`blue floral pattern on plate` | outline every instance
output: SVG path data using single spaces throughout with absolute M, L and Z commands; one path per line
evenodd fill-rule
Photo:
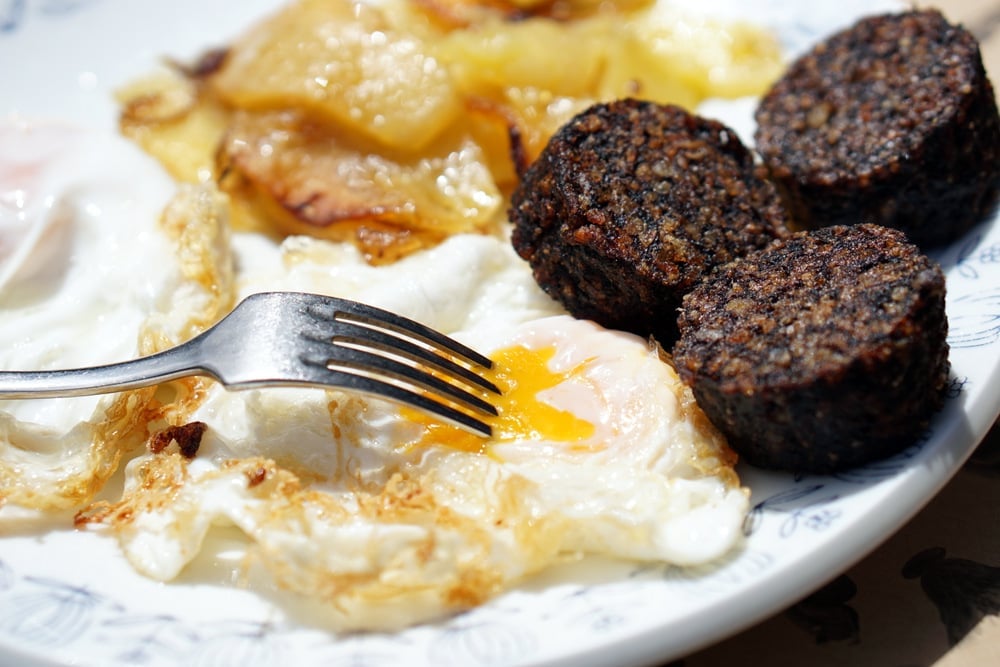
M 12 33 L 17 31 L 28 22 L 36 18 L 48 18 L 69 16 L 92 5 L 101 0 L 0 0 L 0 37 L 5 33 Z

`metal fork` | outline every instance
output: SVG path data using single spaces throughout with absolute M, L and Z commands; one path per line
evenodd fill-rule
M 192 375 L 209 375 L 231 389 L 289 386 L 335 387 L 385 397 L 420 409 L 446 421 L 488 437 L 493 430 L 483 419 L 498 412 L 485 398 L 501 391 L 481 374 L 492 366 L 490 359 L 444 335 L 410 319 L 354 301 L 326 296 L 293 292 L 269 292 L 250 295 L 217 324 L 186 343 L 153 355 L 116 364 L 68 370 L 34 371 L 0 371 L 0 399 L 76 396 L 134 389 Z

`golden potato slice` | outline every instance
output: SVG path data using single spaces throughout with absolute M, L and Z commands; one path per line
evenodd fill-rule
M 437 24 L 446 28 L 470 28 L 491 20 L 519 21 L 532 17 L 550 18 L 559 21 L 572 21 L 596 15 L 626 12 L 649 6 L 655 0 L 412 0 L 413 7 L 421 10 Z
M 483 152 L 463 131 L 445 134 L 419 154 L 385 150 L 375 153 L 369 143 L 312 120 L 297 111 L 280 112 L 237 112 L 220 148 L 219 157 L 224 189 L 253 197 L 286 232 L 358 242 L 373 261 L 393 259 L 455 233 L 486 231 L 495 221 L 504 201 L 486 167 Z
M 631 10 L 650 5 L 653 0 L 413 0 L 414 4 L 442 24 L 453 28 L 468 27 L 499 18 L 513 21 L 533 17 L 545 17 L 565 21 L 575 20 L 596 14 Z
M 120 131 L 160 162 L 174 178 L 187 182 L 205 182 L 214 178 L 214 165 L 216 149 L 228 123 L 228 112 L 218 104 L 200 94 L 198 82 L 177 71 L 165 71 L 138 81 L 117 93 L 123 106 L 119 121 Z
M 476 94 L 512 87 L 542 89 L 561 96 L 588 96 L 592 94 L 607 61 L 607 46 L 611 37 L 611 23 L 606 18 L 563 23 L 544 18 L 535 18 L 516 22 L 508 22 L 494 19 L 465 29 L 453 31 L 442 37 L 434 48 L 437 56 L 451 67 L 458 85 L 467 93 Z
M 378 8 L 349 0 L 299 0 L 251 30 L 233 45 L 223 65 L 209 81 L 219 96 L 233 107 L 259 110 L 297 108 L 363 133 L 389 147 L 420 149 L 432 143 L 455 119 L 462 108 L 448 69 L 437 61 L 421 38 L 394 30 Z
M 709 97 L 730 98 L 760 94 L 780 75 L 783 65 L 779 43 L 764 31 L 741 23 L 723 23 L 702 17 L 679 14 L 668 7 L 658 5 L 632 16 L 619 32 L 618 51 L 612 55 L 600 86 L 600 95 L 605 98 L 635 95 L 663 103 L 676 103 L 689 108 Z

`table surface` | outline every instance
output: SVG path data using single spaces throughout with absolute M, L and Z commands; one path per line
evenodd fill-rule
M 867 667 L 955 667 L 1000 665 L 1000 425 L 999 421 L 963 469 L 918 515 L 872 554 L 842 574 L 831 573 L 833 582 L 793 606 L 742 633 L 671 664 L 670 667 L 729 667 L 742 664 L 788 667 Z M 1000 0 L 942 0 L 915 3 L 919 6 L 936 6 L 952 21 L 964 24 L 980 41 L 986 67 L 996 87 L 1000 84 Z

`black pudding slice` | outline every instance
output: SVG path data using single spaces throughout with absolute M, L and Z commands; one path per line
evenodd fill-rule
M 914 443 L 942 404 L 949 371 L 943 272 L 899 231 L 870 223 L 800 232 L 720 268 L 684 297 L 673 359 L 680 377 L 692 388 L 699 405 L 745 461 L 758 467 L 806 473 L 830 473 L 888 456 Z
M 653 336 L 668 347 L 676 338 L 676 313 L 683 295 L 715 266 L 762 247 L 786 233 L 784 209 L 773 185 L 762 178 L 751 154 L 732 130 L 717 122 L 690 113 L 679 107 L 629 99 L 595 105 L 581 112 L 553 136 L 513 193 L 510 214 L 513 247 L 531 266 L 536 282 L 576 317 L 595 320 L 605 326 Z
M 910 240 L 924 249 L 950 242 L 986 216 L 993 208 L 1000 179 L 1000 122 L 993 88 L 984 68 L 978 42 L 965 28 L 951 24 L 935 9 L 871 16 L 830 37 L 796 60 L 761 101 L 756 112 L 756 145 L 781 193 L 794 225 L 801 228 L 869 222 L 905 230 Z

